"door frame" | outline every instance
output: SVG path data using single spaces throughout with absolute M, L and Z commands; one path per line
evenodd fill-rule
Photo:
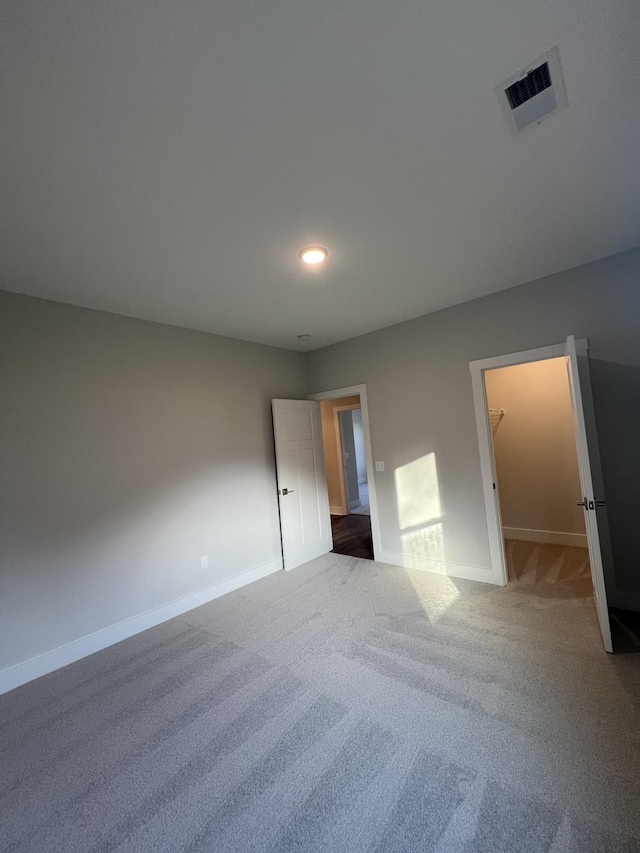
M 374 560 L 379 560 L 382 549 L 381 547 L 377 495 L 375 479 L 375 467 L 373 456 L 370 429 L 370 423 L 367 390 L 367 385 L 363 383 L 342 388 L 330 390 L 308 395 L 308 399 L 318 402 L 346 397 L 358 394 L 360 398 L 360 407 L 362 415 L 367 476 L 369 495 L 370 515 Z
M 490 420 L 488 399 L 486 391 L 485 372 L 493 369 L 546 360 L 566 356 L 566 341 L 542 347 L 469 362 L 472 380 L 474 404 L 478 438 L 484 498 L 487 520 L 492 573 L 497 578 L 496 583 L 506 587 L 508 580 L 502 521 L 500 510 L 499 493 Z

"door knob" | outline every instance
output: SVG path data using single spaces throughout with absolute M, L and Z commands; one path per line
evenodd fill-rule
M 284 488 L 281 490 L 279 490 L 279 494 L 284 495 L 282 496 L 292 493 L 296 490 Z
M 586 497 L 580 502 L 576 502 L 576 505 L 583 507 L 586 511 L 588 508 L 588 502 Z

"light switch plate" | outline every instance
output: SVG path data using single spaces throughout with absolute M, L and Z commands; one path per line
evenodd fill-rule
M 202 555 L 200 559 L 201 565 L 201 569 L 205 569 L 209 567 L 208 555 Z

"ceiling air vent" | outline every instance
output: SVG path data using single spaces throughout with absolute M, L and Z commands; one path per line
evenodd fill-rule
M 545 118 L 567 105 L 567 97 L 561 70 L 557 46 L 505 82 L 495 88 L 504 113 L 513 132 L 518 133 L 533 124 L 538 124 Z

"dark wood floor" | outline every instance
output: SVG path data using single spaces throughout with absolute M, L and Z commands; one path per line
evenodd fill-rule
M 373 549 L 370 518 L 368 516 L 354 515 L 341 516 L 331 515 L 333 538 L 333 552 L 346 555 L 373 560 Z

